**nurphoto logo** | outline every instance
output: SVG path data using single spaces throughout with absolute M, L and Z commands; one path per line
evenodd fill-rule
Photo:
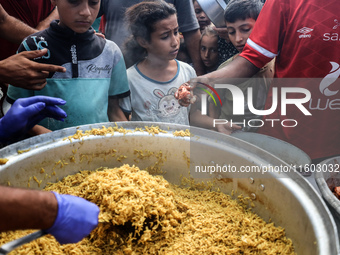
M 293 105 L 306 116 L 312 116 L 311 112 L 302 104 L 304 104 L 310 101 L 311 97 L 310 91 L 304 88 L 294 87 L 283 87 L 279 88 L 275 87 L 270 88 L 272 96 L 272 103 L 269 109 L 257 109 L 254 107 L 253 96 L 253 88 L 248 86 L 246 96 L 243 92 L 237 85 L 227 84 L 215 84 L 213 88 L 207 84 L 198 82 L 198 83 L 207 87 L 215 94 L 220 102 L 222 108 L 222 102 L 219 93 L 224 95 L 224 90 L 228 90 L 232 96 L 233 116 L 245 115 L 245 104 L 249 108 L 246 110 L 255 116 L 265 116 L 274 113 L 278 108 L 280 101 L 280 107 L 279 107 L 281 116 L 287 116 L 287 105 Z M 268 119 L 263 120 L 260 118 L 254 118 L 236 122 L 231 119 L 230 120 L 222 119 L 214 119 L 213 126 L 216 127 L 216 125 L 229 123 L 232 124 L 248 126 L 257 128 L 269 123 L 273 128 L 279 122 L 282 127 L 294 127 L 298 125 L 298 121 L 294 119 Z M 216 107 L 218 105 L 211 92 L 204 88 L 196 87 L 207 93 L 200 94 L 201 100 L 201 115 L 207 115 L 208 108 L 207 105 L 208 100 L 207 95 L 211 97 Z M 296 98 L 291 98 L 290 94 L 297 95 Z

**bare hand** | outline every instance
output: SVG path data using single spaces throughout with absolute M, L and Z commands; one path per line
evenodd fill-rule
M 242 128 L 243 127 L 234 124 L 230 125 L 229 123 L 225 124 L 217 124 L 216 127 L 217 131 L 225 134 L 229 135 L 233 132 L 237 130 L 241 130 Z
M 46 79 L 49 75 L 49 72 L 66 72 L 66 69 L 64 67 L 55 65 L 47 64 L 40 64 L 31 60 L 42 56 L 47 53 L 47 48 L 42 50 L 28 51 L 21 52 L 1 61 L 0 62 L 0 81 L 4 83 L 8 83 L 15 86 L 27 89 L 35 90 L 39 90 L 43 88 L 46 84 Z
M 96 35 L 104 39 L 106 38 L 104 34 L 103 33 L 94 31 L 95 35 Z
M 214 29 L 218 34 L 219 37 L 225 40 L 227 41 L 225 42 L 230 42 L 229 35 L 228 37 L 228 32 L 226 27 L 220 28 L 215 27 Z
M 175 97 L 178 101 L 181 106 L 188 107 L 188 106 L 196 101 L 196 96 L 193 95 L 193 88 L 195 88 L 188 83 L 185 83 L 181 85 L 175 93 Z

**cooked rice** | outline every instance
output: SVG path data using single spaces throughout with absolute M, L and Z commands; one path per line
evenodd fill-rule
M 100 207 L 99 225 L 89 236 L 76 244 L 60 245 L 50 234 L 35 241 L 17 248 L 12 254 L 201 254 L 295 254 L 291 240 L 286 238 L 284 229 L 280 227 L 275 227 L 273 223 L 267 223 L 245 206 L 224 193 L 188 188 L 181 188 L 168 183 L 162 176 L 153 176 L 135 166 L 124 165 L 120 168 L 108 169 L 99 169 L 95 171 L 82 171 L 77 174 L 66 177 L 60 182 L 48 185 L 45 189 L 79 196 L 95 203 Z M 27 234 L 32 231 L 13 231 L 5 233 L 0 233 L 0 244 L 4 243 Z
M 176 136 L 186 137 L 190 137 L 191 135 L 190 131 L 187 129 L 185 131 L 183 130 L 177 130 L 173 132 L 173 135 Z
M 6 164 L 9 160 L 6 158 L 0 158 L 0 165 L 2 165 Z

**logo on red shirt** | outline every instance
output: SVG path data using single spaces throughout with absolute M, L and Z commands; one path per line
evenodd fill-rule
M 304 27 L 298 30 L 296 31 L 302 34 L 299 35 L 299 38 L 311 38 L 311 34 L 310 34 L 313 30 L 313 29 L 306 27 Z

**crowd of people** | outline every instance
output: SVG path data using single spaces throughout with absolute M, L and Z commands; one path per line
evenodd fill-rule
M 1 36 L 11 50 L 2 51 L 0 66 L 0 85 L 3 93 L 1 109 L 10 108 L 0 120 L 0 143 L 9 143 L 21 135 L 37 135 L 72 126 L 111 121 L 143 121 L 166 122 L 197 126 L 228 134 L 236 130 L 256 132 L 279 138 L 296 146 L 308 154 L 315 164 L 326 158 L 340 154 L 340 121 L 338 91 L 340 43 L 336 36 L 340 27 L 336 20 L 340 7 L 335 1 L 315 0 L 267 0 L 265 4 L 259 0 L 229 0 L 224 13 L 226 27 L 217 29 L 196 0 L 152 0 L 146 1 L 134 0 L 114 1 L 110 0 L 92 1 L 46 0 L 0 1 L 0 26 Z M 0 210 L 1 219 L 8 223 L 4 230 L 23 228 L 41 228 L 54 235 L 62 243 L 77 242 L 97 225 L 99 210 L 94 204 L 66 195 L 0 187 L 1 192 L 11 193 L 12 199 L 0 198 L 0 204 L 12 203 L 13 207 L 22 210 Z M 217 108 L 214 97 L 208 97 L 208 113 L 202 113 L 200 100 L 185 102 L 178 99 L 178 89 L 184 86 L 199 99 L 203 82 L 189 83 L 192 79 L 205 81 L 219 92 L 222 104 Z M 243 112 L 236 108 L 234 91 L 216 85 L 231 83 L 244 97 Z M 24 224 L 26 216 L 22 215 L 26 210 L 38 215 L 47 210 L 43 223 Z M 41 198 L 36 208 L 30 208 L 29 200 L 37 196 Z M 313 9 L 326 11 L 329 19 L 320 19 Z M 92 27 L 93 23 L 100 20 L 100 36 Z M 80 207 L 84 208 L 79 212 L 82 216 L 76 220 L 72 215 Z M 17 212 L 23 221 L 14 223 L 13 216 Z M 226 120 L 224 124 L 215 125 L 214 119 Z M 68 228 L 61 228 L 65 221 L 71 222 Z M 257 123 L 271 123 L 271 125 L 255 125 L 254 118 Z M 285 124 L 287 120 L 296 123 L 292 125 Z

